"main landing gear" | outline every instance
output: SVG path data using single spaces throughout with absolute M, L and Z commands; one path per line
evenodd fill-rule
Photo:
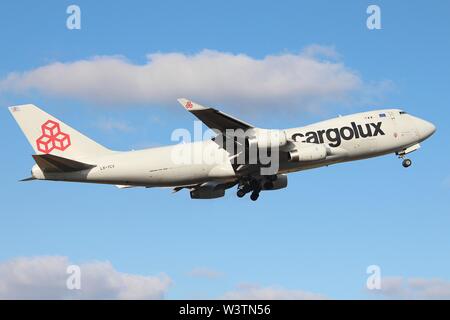
M 252 201 L 256 201 L 259 197 L 259 192 L 255 192 L 255 191 L 251 193 L 250 198 Z
M 251 192 L 250 198 L 252 201 L 256 201 L 259 197 L 260 191 L 261 191 L 261 187 L 260 183 L 256 180 L 248 180 L 250 181 L 245 181 L 238 185 L 237 196 L 240 198 L 244 197 L 247 193 Z
M 242 189 L 238 189 L 237 191 L 237 195 L 240 199 L 241 198 L 245 196 L 247 192 L 246 191 Z

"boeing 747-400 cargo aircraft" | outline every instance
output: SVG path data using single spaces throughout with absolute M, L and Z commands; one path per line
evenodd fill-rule
M 257 200 L 261 191 L 281 189 L 287 187 L 287 174 L 293 172 L 389 154 L 395 154 L 403 160 L 402 164 L 406 168 L 411 165 L 411 160 L 404 157 L 419 148 L 421 143 L 435 132 L 435 125 L 397 109 L 377 110 L 343 116 L 302 127 L 276 130 L 259 128 L 212 108 L 204 107 L 186 99 L 179 99 L 180 104 L 216 133 L 216 137 L 204 141 L 126 152 L 113 151 L 95 142 L 32 104 L 9 107 L 10 111 L 35 151 L 33 157 L 36 163 L 32 168 L 32 177 L 23 180 L 47 180 L 111 184 L 120 187 L 169 187 L 176 191 L 188 189 L 192 199 L 210 199 L 224 196 L 225 190 L 237 185 L 237 196 L 242 197 L 249 193 L 252 200 Z

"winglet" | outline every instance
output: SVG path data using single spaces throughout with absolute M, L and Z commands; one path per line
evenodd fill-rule
M 180 98 L 177 100 L 186 110 L 191 111 L 197 111 L 201 110 L 210 109 L 210 108 L 205 107 L 198 104 L 187 99 L 183 98 Z

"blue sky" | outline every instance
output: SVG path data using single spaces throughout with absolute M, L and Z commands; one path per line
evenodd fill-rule
M 237 106 L 225 98 L 217 98 L 224 110 L 262 127 L 295 127 L 341 114 L 386 107 L 400 107 L 437 125 L 437 133 L 411 156 L 414 165 L 406 171 L 394 155 L 289 175 L 289 187 L 284 190 L 264 193 L 257 202 L 237 198 L 231 189 L 225 198 L 211 201 L 193 201 L 185 191 L 173 194 L 167 189 L 138 189 L 120 190 L 107 186 L 39 182 L 19 183 L 19 179 L 27 177 L 33 163 L 32 150 L 6 108 L 14 104 L 34 103 L 99 142 L 113 149 L 123 150 L 169 144 L 172 130 L 180 127 L 192 128 L 194 119 L 174 102 L 152 100 L 110 103 L 93 98 L 32 87 L 21 90 L 11 90 L 0 85 L 0 125 L 3 175 L 0 190 L 0 261 L 8 261 L 14 258 L 53 255 L 69 257 L 70 262 L 109 261 L 119 272 L 144 275 L 166 274 L 173 281 L 164 296 L 168 298 L 215 298 L 241 289 L 243 284 L 264 288 L 310 292 L 332 298 L 379 298 L 365 291 L 367 265 L 378 264 L 384 277 L 438 279 L 449 292 L 450 270 L 449 199 L 450 185 L 449 150 L 450 61 L 447 56 L 450 49 L 450 4 L 445 1 L 375 1 L 381 7 L 382 29 L 369 31 L 366 27 L 368 1 L 282 1 L 160 1 L 76 1 L 82 12 L 82 30 L 68 30 L 65 26 L 69 1 L 49 1 L 37 5 L 23 0 L 0 4 L 0 38 L 3 44 L 0 62 L 0 84 L 13 72 L 25 72 L 57 62 L 69 63 L 98 56 L 120 56 L 130 65 L 145 65 L 147 54 L 176 52 L 190 57 L 206 49 L 233 55 L 242 54 L 257 60 L 272 55 L 298 54 L 312 45 L 331 48 L 335 59 L 362 82 L 343 100 L 314 105 L 307 110 L 289 98 L 277 105 L 259 107 L 257 103 Z M 195 277 L 190 274 L 194 268 L 207 268 L 221 273 L 215 277 Z

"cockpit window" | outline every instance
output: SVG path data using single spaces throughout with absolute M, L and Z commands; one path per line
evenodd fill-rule
M 401 111 L 398 113 L 403 114 L 407 114 L 407 112 L 405 111 Z

